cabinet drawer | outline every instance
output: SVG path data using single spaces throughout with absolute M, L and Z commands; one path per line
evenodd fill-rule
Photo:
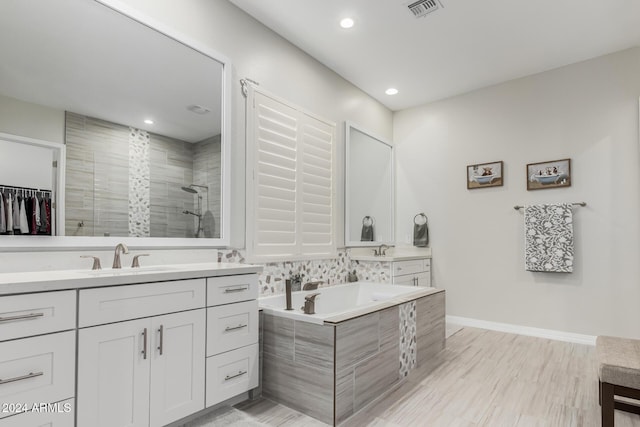
M 249 346 L 207 358 L 206 383 L 206 406 L 209 407 L 242 393 L 257 387 L 258 385 L 258 344 L 254 344 Z
M 69 399 L 64 401 L 55 403 L 48 404 L 46 408 L 42 407 L 42 409 L 34 408 L 29 407 L 29 412 L 27 412 L 6 418 L 0 424 L 3 427 L 23 427 L 27 426 L 50 427 L 74 427 L 74 399 Z
M 66 330 L 75 329 L 76 305 L 76 291 L 61 291 L 0 297 L 0 341 Z
M 246 275 L 226 276 L 219 277 L 207 278 L 207 306 L 213 306 L 232 303 L 242 301 L 257 299 L 258 295 L 258 276 L 255 274 L 250 274 Z
M 136 285 L 129 285 L 81 290 L 79 296 L 79 327 L 84 327 L 181 311 L 204 307 L 205 299 L 205 279 L 184 280 Z
M 75 378 L 75 331 L 57 333 L 0 343 L 0 402 L 33 404 L 37 403 L 58 402 L 74 396 Z M 0 412 L 0 418 L 11 415 L 12 411 Z
M 397 261 L 393 262 L 393 276 L 412 274 L 418 273 L 424 271 L 424 259 L 416 259 L 418 260 Z
M 258 342 L 258 300 L 254 300 L 245 302 L 207 308 L 207 356 L 223 353 L 234 349 L 256 343 Z

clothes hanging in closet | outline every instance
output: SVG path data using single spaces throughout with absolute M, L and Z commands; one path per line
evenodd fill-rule
M 51 235 L 51 203 L 48 190 L 40 190 L 16 187 L 7 187 L 0 185 L 0 234 L 11 235 Z

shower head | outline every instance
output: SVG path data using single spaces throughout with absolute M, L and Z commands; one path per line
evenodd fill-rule
M 198 192 L 199 191 L 192 187 L 196 187 L 201 188 L 208 190 L 209 187 L 207 186 L 200 185 L 194 184 L 192 184 L 188 186 L 182 186 L 181 189 L 186 192 L 193 194 L 197 194 Z
M 193 188 L 185 186 L 182 186 L 181 189 L 186 192 L 193 194 L 197 194 L 199 192 Z

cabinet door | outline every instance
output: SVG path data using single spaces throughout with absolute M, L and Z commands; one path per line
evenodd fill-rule
M 153 326 L 152 349 L 151 382 L 150 391 L 151 396 L 150 427 L 163 426 L 200 410 L 204 409 L 205 397 L 205 333 L 206 317 L 204 309 L 196 310 L 156 317 L 152 319 Z
M 83 329 L 79 330 L 78 359 L 77 425 L 97 427 L 149 427 L 149 382 L 151 354 L 149 347 L 152 332 L 150 318 Z

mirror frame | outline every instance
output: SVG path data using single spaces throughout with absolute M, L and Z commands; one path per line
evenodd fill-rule
M 345 121 L 345 141 L 344 188 L 344 204 L 345 210 L 344 225 L 345 235 L 344 233 L 345 247 L 376 247 L 382 244 L 390 245 L 395 245 L 395 150 L 393 144 L 369 131 L 349 121 Z M 364 134 L 377 141 L 391 148 L 391 154 L 390 158 L 391 166 L 391 207 L 390 218 L 391 228 L 390 233 L 391 239 L 387 241 L 380 241 L 366 242 L 350 240 L 350 232 L 349 217 L 350 213 L 348 197 L 349 197 L 349 187 L 350 183 L 348 169 L 351 156 L 350 150 L 351 142 L 350 134 L 352 129 Z
M 0 241 L 0 252 L 66 250 L 93 248 L 98 249 L 112 248 L 119 243 L 124 243 L 132 248 L 147 248 L 154 249 L 169 248 L 173 249 L 182 248 L 217 248 L 228 247 L 230 243 L 230 195 L 231 159 L 232 65 L 227 57 L 197 41 L 152 18 L 119 0 L 87 0 L 100 4 L 159 33 L 220 63 L 223 68 L 222 95 L 221 142 L 221 221 L 221 238 L 180 238 L 112 236 L 108 237 L 92 236 L 32 236 L 26 239 L 20 236 L 1 236 Z M 2 134 L 9 140 L 43 146 L 55 149 L 60 144 L 12 135 Z M 63 187 L 58 193 L 58 203 L 64 200 L 64 169 L 59 168 L 57 183 Z M 59 231 L 64 223 L 64 202 L 58 209 L 59 218 L 56 218 Z M 61 147 L 61 152 L 64 160 L 65 147 Z M 64 161 L 58 164 L 64 166 Z

